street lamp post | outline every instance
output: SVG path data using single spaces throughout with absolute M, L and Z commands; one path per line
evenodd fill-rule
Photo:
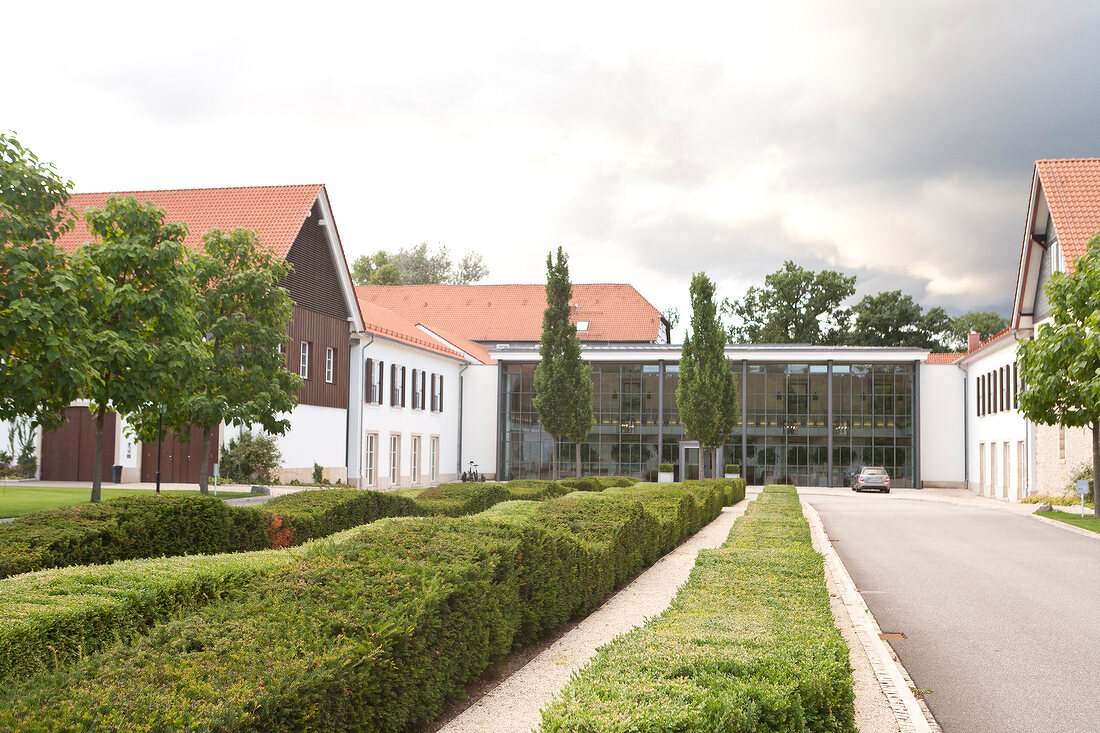
M 158 416 L 157 466 L 156 473 L 156 493 L 159 494 L 161 486 L 161 453 L 163 433 L 162 427 L 164 410 L 162 407 Z

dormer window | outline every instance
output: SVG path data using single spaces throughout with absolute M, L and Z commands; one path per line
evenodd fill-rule
M 589 327 L 589 321 L 577 321 L 576 327 L 578 332 L 587 332 Z

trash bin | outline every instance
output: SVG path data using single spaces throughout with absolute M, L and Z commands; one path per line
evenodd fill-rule
M 113 473 L 113 481 L 116 485 L 121 483 L 122 471 L 123 465 L 112 465 Z

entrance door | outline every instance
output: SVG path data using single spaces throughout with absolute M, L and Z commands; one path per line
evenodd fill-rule
M 679 444 L 679 480 L 687 480 L 693 478 L 699 478 L 698 471 L 700 447 L 698 441 L 681 441 Z

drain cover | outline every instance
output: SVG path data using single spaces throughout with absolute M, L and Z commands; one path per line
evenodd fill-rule
M 879 634 L 879 638 L 886 640 L 903 639 L 907 638 L 905 634 L 901 632 L 883 632 Z

